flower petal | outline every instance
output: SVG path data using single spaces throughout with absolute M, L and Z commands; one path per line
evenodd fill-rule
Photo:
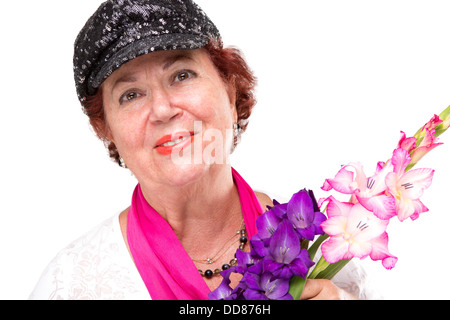
M 250 289 L 248 289 L 243 292 L 243 293 L 245 300 L 268 300 L 268 299 L 262 291 L 258 290 Z
M 271 281 L 272 275 L 271 273 L 264 273 L 261 277 L 261 286 L 262 286 L 266 296 L 270 299 L 273 300 L 277 300 L 283 297 L 288 293 L 289 289 L 289 280 L 287 279 L 275 279 Z
M 425 168 L 421 169 L 417 169 L 411 170 L 402 175 L 402 176 L 398 181 L 397 186 L 400 190 L 402 198 L 406 198 L 410 199 L 415 200 L 419 199 L 422 195 L 425 189 L 431 185 L 434 173 L 434 170 Z
M 408 199 L 400 199 L 397 203 L 397 211 L 398 219 L 402 222 L 414 214 L 415 210 L 414 205 L 412 200 Z
M 443 122 L 438 115 L 435 114 L 422 128 L 421 130 L 422 132 L 428 129 L 429 130 L 437 128 L 435 127 L 437 126 Z
M 251 248 L 252 254 L 255 254 L 262 258 L 269 254 L 268 246 L 269 240 L 264 240 L 260 238 L 259 234 L 255 234 L 250 240 L 251 244 Z M 266 244 L 267 241 L 267 246 Z
M 415 147 L 416 149 L 416 143 L 417 139 L 414 137 L 412 137 L 406 138 L 406 134 L 402 131 L 401 132 L 401 136 L 400 140 L 398 144 L 398 148 L 400 148 L 405 149 L 408 153 L 412 151 Z
M 222 271 L 221 274 L 223 278 L 221 284 L 213 291 L 208 294 L 210 300 L 222 300 L 226 299 L 232 294 L 233 290 L 230 286 L 230 282 L 231 282 L 229 278 L 231 273 L 234 271 L 232 266 L 230 269 Z
M 434 128 L 432 129 L 425 129 L 425 132 L 421 132 L 421 136 L 423 136 L 423 140 L 421 141 L 419 145 L 413 152 L 411 156 L 411 163 L 414 164 L 418 162 L 421 158 L 436 147 L 442 144 L 437 142 L 438 140 L 435 136 L 435 130 Z
M 259 216 L 256 220 L 256 224 L 259 236 L 263 239 L 270 238 L 276 230 L 282 219 L 276 214 L 275 209 L 276 211 L 275 207 L 270 210 Z
M 332 263 L 337 262 L 343 259 L 349 259 L 353 257 L 348 253 L 349 243 L 341 237 L 332 237 L 325 241 L 322 245 L 321 249 L 323 256 L 327 262 Z
M 393 165 L 394 172 L 398 174 L 400 174 L 404 173 L 406 168 L 410 162 L 411 160 L 410 156 L 407 150 L 400 148 L 398 148 L 394 150 L 393 155 L 391 160 Z
M 326 179 L 326 180 L 322 188 L 323 190 L 328 191 L 332 188 L 341 193 L 348 194 L 352 194 L 355 190 L 355 185 L 353 181 L 354 179 L 354 172 L 346 170 L 346 166 L 343 166 L 338 172 L 334 178 L 335 179 Z
M 310 268 L 315 264 L 311 259 L 309 254 L 307 250 L 303 249 L 302 250 L 299 256 L 291 263 L 289 267 L 293 274 L 300 277 L 305 278 Z
M 300 237 L 311 241 L 314 240 L 316 228 L 314 225 L 311 225 L 307 227 L 302 229 L 298 228 L 295 229 Z
M 385 231 L 389 222 L 378 218 L 360 204 L 355 204 L 348 218 L 346 233 L 351 236 L 354 241 L 360 243 L 366 242 L 370 242 L 373 238 L 377 237 Z
M 321 223 L 327 220 L 326 216 L 321 212 L 320 211 L 316 212 L 315 213 L 314 224 L 316 228 L 315 235 L 323 234 L 323 231 L 321 227 Z
M 361 181 L 361 183 L 359 186 L 360 190 L 359 194 L 358 192 L 355 194 L 365 198 L 369 198 L 378 195 L 382 194 L 387 189 L 385 182 L 386 176 L 393 170 L 393 166 L 391 161 L 389 160 L 381 170 L 377 167 L 377 171 L 373 176 L 365 180 L 363 186 Z
M 300 251 L 300 241 L 292 225 L 289 221 L 285 220 L 280 223 L 277 229 L 274 233 L 270 243 L 269 249 L 270 253 L 274 260 L 280 263 L 289 264 L 296 258 Z
M 348 216 L 352 207 L 353 207 L 353 204 L 345 202 L 341 202 L 337 200 L 332 196 L 329 196 L 328 198 L 323 201 L 322 202 L 322 203 L 328 200 L 329 202 L 326 211 L 328 218 L 331 218 L 335 216 Z
M 255 273 L 247 272 L 243 275 L 245 276 L 241 279 L 245 282 L 247 288 L 261 291 L 262 289 L 260 285 L 260 275 Z
M 253 265 L 257 262 L 250 252 L 245 252 L 239 249 L 237 249 L 236 252 L 236 257 L 238 265 L 245 268 L 250 265 Z
M 372 250 L 372 244 L 369 242 L 353 242 L 349 244 L 349 252 L 350 252 L 352 256 L 357 258 L 362 259 L 370 255 L 370 254 Z
M 301 191 L 293 195 L 288 203 L 287 210 L 287 217 L 293 225 L 297 228 L 305 228 L 309 226 L 314 220 L 314 209 L 313 202 L 306 190 L 301 190 Z
M 401 199 L 397 201 L 397 206 L 398 218 L 401 222 L 409 218 L 413 220 L 417 219 L 418 218 L 420 213 L 427 212 L 428 210 L 429 209 L 425 206 L 423 204 L 420 200 Z
M 331 236 L 336 236 L 341 234 L 345 232 L 346 231 L 347 221 L 347 217 L 343 216 L 337 216 L 330 218 L 322 223 L 321 226 L 325 233 L 326 233 Z
M 376 217 L 383 220 L 388 220 L 396 215 L 396 204 L 395 200 L 392 196 L 382 195 L 370 197 L 364 197 L 358 194 L 357 193 L 356 197 L 361 205 L 365 207 L 368 210 L 373 212 Z
M 388 250 L 388 234 L 385 232 L 371 242 L 373 247 L 372 252 L 370 255 L 371 259 L 375 261 L 378 260 L 382 260 L 382 262 L 383 266 L 387 269 L 392 269 L 395 265 L 398 259 L 398 258 L 390 254 Z

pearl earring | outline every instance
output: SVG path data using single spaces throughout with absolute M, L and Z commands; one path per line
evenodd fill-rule
M 234 123 L 233 130 L 234 128 L 234 135 L 235 137 L 239 135 L 238 134 L 241 132 L 241 128 L 239 124 L 238 123 Z
M 241 126 L 237 123 L 234 123 L 233 128 L 233 144 L 231 149 L 231 153 L 234 151 L 237 145 L 240 141 L 240 138 L 242 130 Z
M 127 167 L 122 157 L 120 157 L 119 160 L 119 164 L 121 167 L 126 169 Z

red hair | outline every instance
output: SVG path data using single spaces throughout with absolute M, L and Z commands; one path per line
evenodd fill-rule
M 256 84 L 256 78 L 243 57 L 242 53 L 237 48 L 223 48 L 222 42 L 216 41 L 211 41 L 204 47 L 210 55 L 211 60 L 215 66 L 224 82 L 230 87 L 235 94 L 238 123 L 241 129 L 239 135 L 247 129 L 248 121 L 252 110 L 256 102 L 254 91 Z M 89 96 L 83 104 L 83 111 L 88 117 L 91 125 L 99 138 L 103 141 L 109 152 L 110 157 L 119 164 L 120 155 L 115 145 L 108 137 L 108 127 L 106 120 L 103 102 L 102 88 L 100 87 L 94 96 Z M 239 137 L 235 137 L 235 143 L 236 145 Z

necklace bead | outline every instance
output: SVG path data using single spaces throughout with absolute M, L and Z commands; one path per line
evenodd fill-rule
M 210 278 L 214 275 L 213 271 L 209 269 L 204 272 L 205 277 Z

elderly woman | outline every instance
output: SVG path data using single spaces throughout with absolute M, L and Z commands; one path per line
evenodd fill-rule
M 129 208 L 108 220 L 73 243 L 58 254 L 43 274 L 30 298 L 39 299 L 207 299 L 210 291 L 218 287 L 222 279 L 220 272 L 236 264 L 235 253 L 238 248 L 249 252 L 249 239 L 256 231 L 255 220 L 271 202 L 270 196 L 254 191 L 230 165 L 228 159 L 246 126 L 255 100 L 253 94 L 255 78 L 237 49 L 223 48 L 218 30 L 201 9 L 190 0 L 109 0 L 102 4 L 82 29 L 75 43 L 74 66 L 77 94 L 96 133 L 105 143 L 113 160 L 133 173 L 138 181 Z M 301 299 L 332 299 L 352 296 L 332 282 L 325 280 L 308 280 Z M 357 297 L 364 297 L 354 279 L 346 284 Z M 231 276 L 231 285 L 235 287 L 240 279 L 238 273 Z

